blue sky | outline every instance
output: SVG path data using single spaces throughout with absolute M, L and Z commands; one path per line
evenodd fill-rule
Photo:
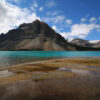
M 0 0 L 0 16 L 1 14 L 0 22 L 2 22 L 0 25 L 0 33 L 4 33 L 8 32 L 9 29 L 12 29 L 18 27 L 20 24 L 25 23 L 29 23 L 37 19 L 44 21 L 48 24 L 59 33 L 64 37 L 67 39 L 67 38 L 70 40 L 74 38 L 80 38 L 90 40 L 100 40 L 100 0 Z

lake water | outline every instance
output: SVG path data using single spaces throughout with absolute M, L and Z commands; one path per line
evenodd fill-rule
M 100 57 L 100 51 L 0 51 L 0 67 L 6 67 L 11 65 L 23 63 L 35 61 L 40 60 L 42 60 L 56 58 L 63 58 L 72 57 L 70 58 L 75 57 Z

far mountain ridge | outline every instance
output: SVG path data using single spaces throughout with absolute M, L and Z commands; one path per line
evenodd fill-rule
M 71 41 L 69 42 L 72 44 L 84 47 L 91 47 L 96 48 L 100 47 L 100 41 L 96 42 L 97 43 L 92 43 L 88 40 L 85 40 L 77 38 L 75 39 L 74 39 Z

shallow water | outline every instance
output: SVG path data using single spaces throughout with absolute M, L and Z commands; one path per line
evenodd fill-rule
M 79 69 L 67 68 L 61 68 L 63 67 L 57 69 L 57 71 L 59 71 L 70 72 L 74 73 L 85 76 L 99 76 L 100 78 L 100 71 L 97 71 L 93 70 L 95 71 L 85 70 Z
M 60 58 L 75 57 L 100 57 L 100 51 L 0 51 L 0 67 L 6 67 L 12 65 L 23 63 L 36 61 L 55 58 Z
M 15 73 L 11 72 L 7 71 L 9 70 L 3 70 L 5 71 L 0 71 L 0 78 L 5 77 L 7 77 L 15 75 Z

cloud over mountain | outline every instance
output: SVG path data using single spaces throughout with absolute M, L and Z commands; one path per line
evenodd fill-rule
M 27 23 L 32 21 L 36 19 L 40 19 L 36 14 L 35 12 L 31 13 L 29 9 L 25 8 L 22 8 L 18 6 L 14 5 L 10 3 L 5 0 L 1 0 L 0 5 L 0 23 L 1 21 L 0 26 L 0 33 L 5 33 L 9 30 L 15 28 L 19 25 L 23 23 L 27 22 Z
M 88 34 L 89 35 L 92 37 L 88 37 L 93 39 L 94 37 L 93 35 L 93 38 L 90 34 L 92 34 L 92 32 L 95 36 L 95 41 L 99 36 L 100 28 L 100 14 L 98 17 L 97 12 L 95 16 L 89 11 L 89 13 L 85 15 L 86 10 L 83 9 L 86 7 L 83 7 L 81 11 L 83 13 L 80 13 L 80 2 L 82 1 L 79 1 L 79 4 L 74 1 L 72 3 L 67 1 L 48 0 L 0 0 L 0 33 L 7 33 L 10 29 L 17 28 L 20 24 L 25 23 L 29 23 L 36 19 L 40 19 L 40 20 L 45 22 L 48 24 L 59 33 L 66 38 L 67 38 L 71 39 L 76 37 L 81 38 L 87 38 Z M 100 3 L 96 3 L 96 7 L 98 7 L 98 4 Z M 91 12 L 92 10 L 95 8 L 91 8 Z M 68 6 L 70 5 L 74 5 L 72 6 Z M 88 8 L 90 9 L 88 5 Z M 87 4 L 90 5 L 92 4 Z M 75 10 L 72 9 L 74 8 Z M 75 8 L 74 6 L 75 5 Z

